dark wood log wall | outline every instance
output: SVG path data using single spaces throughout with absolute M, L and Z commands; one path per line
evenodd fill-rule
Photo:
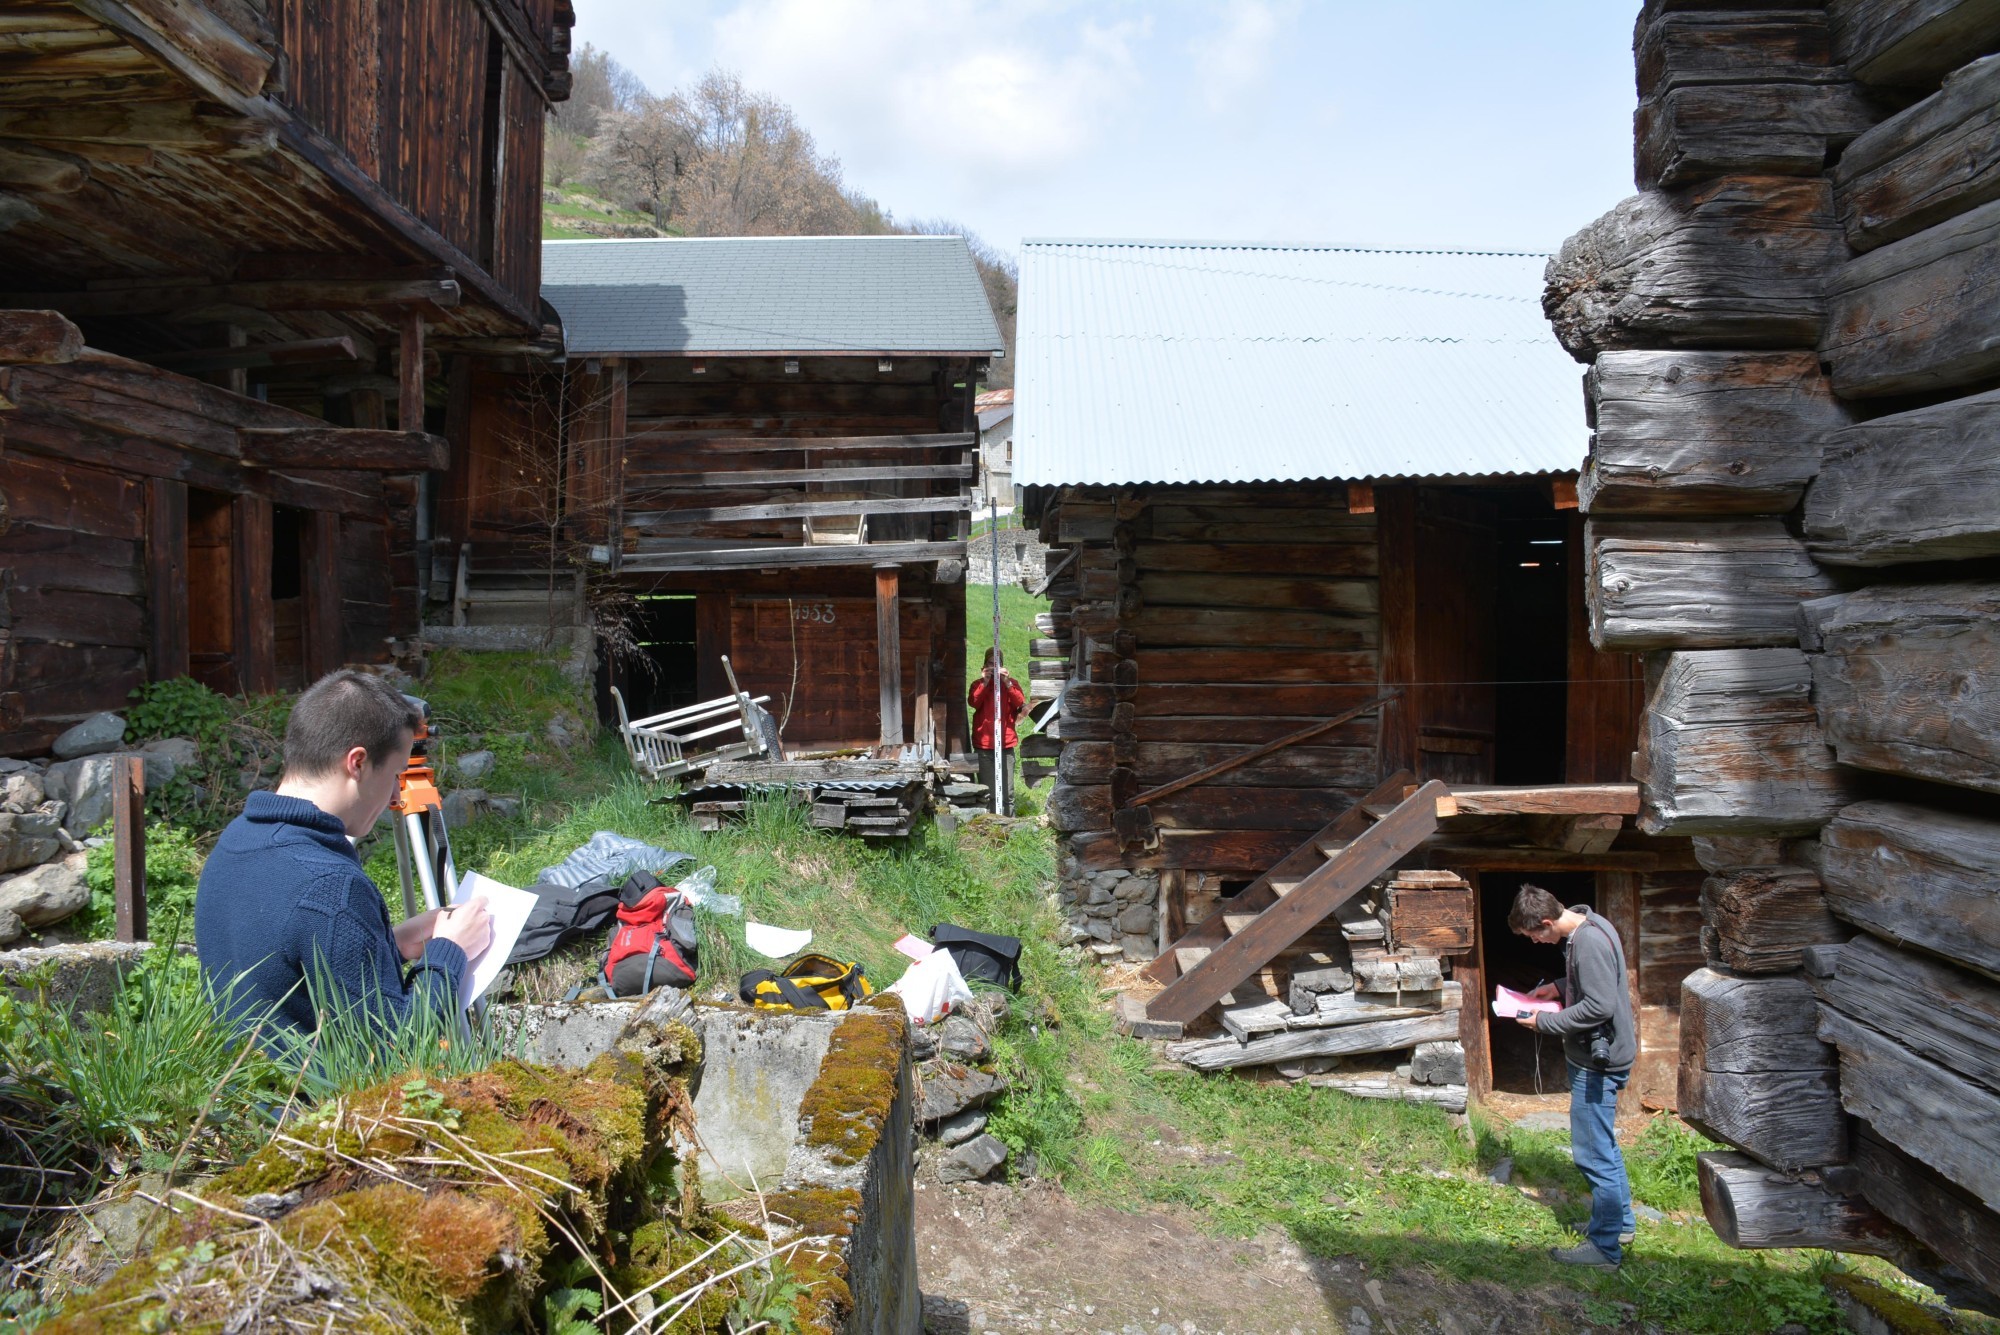
M 1704 968 L 1685 984 L 1682 1112 L 1777 1171 L 1819 1170 L 1993 1294 L 2000 1295 L 2000 1180 L 1994 1173 L 2000 1082 L 1989 1033 L 2000 1003 L 2000 928 L 1990 884 L 2000 860 L 2000 706 L 1992 699 L 2000 542 L 1991 422 L 2000 343 L 2000 8 L 1988 0 L 1830 0 L 1821 7 L 1691 6 L 1652 0 L 1638 19 L 1638 195 L 1573 237 L 1549 266 L 1545 306 L 1564 345 L 1585 362 L 1595 438 L 1584 480 L 1593 639 L 1646 654 L 1649 695 L 1638 761 L 1647 830 L 1701 835 Z M 1855 1249 L 1882 1249 L 1875 1223 Z
M 542 120 L 547 105 L 536 81 L 507 55 L 495 22 L 515 24 L 540 53 L 554 53 L 566 63 L 567 27 L 557 25 L 553 0 L 494 0 L 484 5 L 465 0 L 279 0 L 273 21 L 290 59 L 287 101 L 413 214 L 486 269 L 531 311 L 539 305 Z M 498 99 L 497 116 L 487 116 L 488 96 Z

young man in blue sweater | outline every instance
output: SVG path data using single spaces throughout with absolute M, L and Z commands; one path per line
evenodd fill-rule
M 241 1026 L 268 1011 L 297 1038 L 314 1031 L 318 1022 L 305 980 L 325 978 L 340 1009 L 360 1006 L 386 1027 L 402 1020 L 417 1006 L 451 1016 L 457 1010 L 468 963 L 491 942 L 491 919 L 483 899 L 421 914 L 393 927 L 380 892 L 364 873 L 353 841 L 371 830 L 397 792 L 398 776 L 407 765 L 420 717 L 407 699 L 377 676 L 341 669 L 316 682 L 294 705 L 284 742 L 284 768 L 277 791 L 251 793 L 242 814 L 225 829 L 200 875 L 195 908 L 196 948 L 205 975 Z

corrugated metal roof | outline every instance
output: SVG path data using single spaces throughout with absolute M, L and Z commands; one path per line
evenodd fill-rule
M 712 353 L 717 355 L 834 352 L 989 355 L 1004 346 L 966 242 L 956 235 L 578 240 L 543 242 L 543 294 L 562 316 L 566 348 L 573 355 Z
M 1026 241 L 1021 262 L 1016 381 L 1016 484 L 1035 485 L 1270 481 L 1538 474 L 1578 470 L 1589 443 L 1578 404 L 1580 369 L 1558 345 L 1539 307 L 1545 255 L 1381 250 L 1251 243 L 1057 239 Z

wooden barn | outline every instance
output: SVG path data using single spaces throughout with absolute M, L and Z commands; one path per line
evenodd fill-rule
M 1961 1301 L 2000 1302 L 2000 704 L 1995 687 L 2000 601 L 2000 80 L 2000 6 L 1967 0 L 1710 7 L 1652 1 L 1637 20 L 1637 195 L 1570 239 L 1548 269 L 1547 312 L 1587 375 L 1596 435 L 1583 483 L 1592 641 L 1604 651 L 1644 653 L 1649 685 L 1637 756 L 1645 830 L 1691 836 L 1709 876 L 1703 890 L 1705 967 L 1685 984 L 1680 1112 L 1742 1152 L 1703 1156 L 1703 1202 L 1718 1233 L 1743 1247 L 1808 1246 L 1888 1255 Z
M 220 690 L 258 692 L 296 685 L 342 662 L 387 662 L 399 638 L 415 637 L 430 485 L 468 408 L 466 369 L 477 357 L 554 347 L 540 307 L 539 181 L 544 109 L 567 92 L 568 0 L 83 0 L 9 8 L 0 41 L 0 461 L 0 753 L 34 753 L 83 715 L 121 707 L 141 682 L 190 674 Z
M 541 522 L 537 495 L 508 485 L 510 440 L 546 437 L 537 416 L 561 423 L 563 529 L 591 572 L 594 599 L 625 626 L 624 642 L 603 655 L 600 684 L 617 687 L 633 717 L 728 694 L 724 655 L 745 691 L 768 696 L 788 746 L 814 749 L 932 747 L 937 755 L 966 751 L 964 570 L 976 436 L 972 391 L 1002 343 L 964 240 L 956 237 L 879 236 L 546 242 L 544 292 L 562 319 L 569 364 L 552 398 L 546 373 L 528 365 L 480 398 L 489 415 L 468 453 L 460 533 L 499 561 Z
M 1022 274 L 1016 480 L 1046 542 L 1052 605 L 1032 669 L 1033 696 L 1060 702 L 1027 753 L 1055 762 L 1048 810 L 1063 835 L 1062 893 L 1075 935 L 1103 957 L 1149 960 L 1151 1023 L 1191 1025 L 1228 993 L 1223 1023 L 1239 1034 L 1239 1010 L 1299 999 L 1305 975 L 1377 977 L 1389 991 L 1426 990 L 1459 1015 L 1421 1022 L 1460 1037 L 1472 1091 L 1535 1089 L 1535 1043 L 1525 1029 L 1490 1019 L 1484 1000 L 1496 982 L 1530 989 L 1561 965 L 1556 953 L 1508 934 L 1504 914 L 1524 878 L 1609 915 L 1624 932 L 1647 1041 L 1637 1088 L 1653 1103 L 1672 1102 L 1679 981 L 1697 963 L 1698 872 L 1687 839 L 1652 839 L 1630 826 L 1639 802 L 1629 769 L 1641 690 L 1637 658 L 1589 644 L 1574 484 L 1588 436 L 1574 415 L 1575 373 L 1539 315 L 1541 256 L 1054 240 L 1026 246 Z M 1465 885 L 1460 924 L 1417 952 L 1422 985 L 1391 968 L 1401 953 L 1385 878 L 1408 871 L 1457 874 L 1405 887 Z M 1233 1065 L 1355 1050 L 1330 1029 L 1224 1054 Z

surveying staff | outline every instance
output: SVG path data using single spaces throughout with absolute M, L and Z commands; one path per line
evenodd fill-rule
M 1584 905 L 1566 908 L 1548 890 L 1523 884 L 1507 918 L 1510 930 L 1540 944 L 1563 944 L 1566 969 L 1563 983 L 1539 986 L 1531 996 L 1562 1002 L 1562 1009 L 1551 1013 L 1529 1013 L 1517 1017 L 1518 1024 L 1563 1038 L 1571 1089 L 1570 1118 L 1573 1160 L 1591 1186 L 1592 1207 L 1583 1242 L 1574 1248 L 1551 1248 L 1551 1256 L 1561 1263 L 1615 1269 L 1635 1231 L 1629 1180 L 1615 1133 L 1616 1098 L 1628 1079 L 1638 1050 L 1623 949 L 1614 926 Z
M 483 898 L 416 916 L 393 928 L 381 893 L 364 873 L 353 841 L 371 830 L 397 792 L 398 779 L 409 760 L 420 717 L 404 697 L 380 677 L 342 669 L 315 682 L 295 703 L 285 735 L 283 772 L 276 792 L 250 793 L 243 812 L 226 828 L 200 874 L 195 907 L 196 949 L 206 978 L 227 1004 L 231 1019 L 241 1025 L 273 1008 L 276 1021 L 303 1035 L 319 1023 L 305 981 L 332 987 L 320 1004 L 363 1008 L 379 1026 L 392 1027 L 421 1005 L 454 1017 L 469 959 L 481 953 L 491 940 L 492 922 Z
M 969 689 L 968 700 L 974 715 L 973 733 L 980 781 L 992 790 L 995 783 L 994 748 L 994 708 L 996 675 L 1001 688 L 997 692 L 1001 707 L 1003 763 L 1000 779 L 1001 811 L 1013 815 L 1016 768 L 1015 749 L 1018 745 L 1016 723 L 1026 706 L 1026 697 L 1020 686 L 1004 670 L 1003 661 L 997 650 L 987 649 L 983 675 Z

